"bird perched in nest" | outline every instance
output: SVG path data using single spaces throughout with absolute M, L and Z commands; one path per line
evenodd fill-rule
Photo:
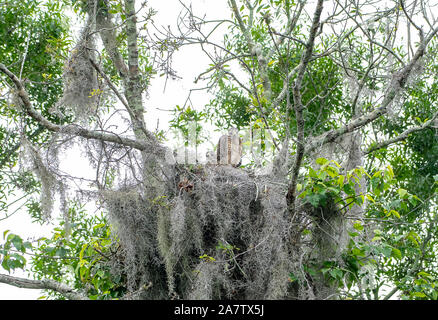
M 206 152 L 206 161 L 207 165 L 213 165 L 217 164 L 217 155 L 214 151 L 210 150 Z
M 192 191 L 194 187 L 194 184 L 186 178 L 184 178 L 179 182 L 178 187 L 180 191 L 185 190 L 187 192 Z
M 229 129 L 228 134 L 220 137 L 217 148 L 217 164 L 222 165 L 232 165 L 233 167 L 237 167 L 241 165 L 242 153 L 242 140 L 239 135 L 237 128 L 233 127 Z

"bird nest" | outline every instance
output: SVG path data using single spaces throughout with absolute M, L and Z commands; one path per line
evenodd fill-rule
M 285 186 L 274 183 L 265 177 L 257 176 L 250 171 L 230 166 L 196 166 L 191 169 L 177 165 L 173 195 L 150 199 L 135 190 L 115 191 L 107 194 L 106 199 L 107 207 L 125 253 L 124 271 L 127 275 L 129 291 L 137 290 L 146 284 L 153 283 L 143 294 L 142 298 L 153 299 L 166 299 L 174 297 L 188 299 L 280 299 L 288 296 L 290 287 L 289 274 L 293 268 L 293 258 L 288 247 L 289 223 L 285 200 Z

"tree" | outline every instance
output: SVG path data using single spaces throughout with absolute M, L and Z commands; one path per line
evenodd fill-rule
M 438 27 L 431 11 L 434 5 L 425 1 L 392 1 L 383 10 L 371 1 L 331 3 L 282 0 L 228 1 L 231 17 L 211 21 L 197 15 L 192 7 L 183 3 L 176 30 L 160 28 L 154 21 L 154 10 L 133 1 L 84 0 L 47 3 L 44 9 L 29 0 L 30 13 L 21 13 L 18 6 L 2 5 L 2 31 L 17 35 L 0 54 L 2 92 L 1 113 L 6 122 L 2 135 L 14 140 L 13 149 L 2 147 L 2 168 L 8 190 L 24 190 L 30 214 L 38 221 L 49 221 L 58 197 L 63 219 L 51 237 L 32 243 L 5 231 L 1 265 L 7 270 L 26 267 L 25 255 L 31 255 L 35 281 L 0 274 L 0 282 L 23 287 L 46 289 L 53 298 L 94 299 L 389 299 L 396 294 L 405 299 L 437 299 L 436 274 L 437 212 L 436 208 L 437 118 L 436 37 Z M 171 127 L 182 130 L 186 146 L 202 141 L 202 126 L 189 122 L 210 121 L 221 127 L 249 128 L 248 161 L 241 169 L 228 166 L 176 162 L 162 135 L 147 128 L 144 115 L 148 108 L 143 96 L 158 71 L 167 77 L 176 77 L 171 58 L 188 45 L 197 45 L 211 60 L 211 64 L 196 80 L 216 96 L 202 111 L 188 105 L 177 106 Z M 59 154 L 76 144 L 81 145 L 94 169 L 96 178 L 84 182 L 59 170 Z M 85 23 L 79 37 L 71 49 L 64 11 L 71 8 Z M 103 215 L 88 215 L 82 204 L 93 200 Z M 37 36 L 31 36 L 36 16 L 43 16 Z M 260 142 L 259 154 L 253 158 L 255 142 Z M 213 35 L 227 30 L 220 42 Z M 127 125 L 114 126 L 114 119 Z M 31 200 L 39 192 L 40 201 Z M 16 159 L 25 159 L 25 167 Z M 54 32 L 43 38 L 48 29 Z

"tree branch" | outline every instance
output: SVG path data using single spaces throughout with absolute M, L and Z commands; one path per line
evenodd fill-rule
M 127 17 L 126 27 L 128 51 L 128 79 L 125 88 L 125 95 L 128 103 L 135 116 L 132 120 L 134 125 L 134 132 L 145 127 L 143 116 L 142 91 L 143 91 L 140 83 L 139 62 L 139 53 L 137 44 L 138 36 L 136 24 L 137 20 L 135 10 L 135 0 L 125 0 L 125 9 Z
M 434 123 L 438 115 L 436 112 L 432 118 L 426 121 L 421 125 L 419 126 L 412 127 L 402 132 L 402 133 L 395 137 L 381 142 L 374 145 L 373 145 L 369 148 L 363 153 L 367 154 L 371 153 L 375 151 L 383 148 L 400 141 L 407 139 L 411 133 L 417 132 L 431 127 Z
M 433 221 L 427 231 L 427 234 L 422 243 L 420 249 L 421 255 L 417 257 L 412 266 L 409 270 L 404 278 L 404 279 L 408 279 L 409 277 L 413 276 L 418 272 L 421 270 L 422 262 L 424 260 L 426 253 L 427 246 L 433 235 L 433 230 L 435 230 L 438 222 L 438 215 L 436 215 Z M 389 300 L 399 289 L 400 291 L 400 285 L 396 285 L 396 287 L 391 290 L 383 299 L 384 300 Z
M 125 137 L 122 137 L 114 133 L 105 133 L 98 131 L 94 131 L 79 127 L 75 125 L 69 125 L 63 126 L 55 124 L 51 122 L 34 109 L 30 101 L 27 93 L 23 86 L 15 74 L 14 74 L 4 65 L 0 63 L 0 71 L 7 75 L 15 85 L 17 89 L 17 94 L 23 103 L 23 108 L 26 113 L 43 126 L 50 131 L 55 132 L 61 132 L 73 134 L 88 139 L 94 139 L 98 140 L 122 145 L 143 151 L 146 151 L 157 154 L 164 155 L 166 149 L 158 144 L 154 142 L 133 140 Z
M 264 90 L 264 94 L 268 101 L 271 97 L 272 91 L 271 87 L 271 83 L 268 74 L 268 63 L 267 59 L 263 54 L 261 46 L 255 44 L 251 37 L 250 31 L 245 25 L 243 20 L 241 16 L 235 0 L 230 0 L 231 8 L 238 22 L 238 24 L 247 42 L 250 53 L 254 55 L 257 59 L 259 66 L 259 71 L 263 86 Z M 254 10 L 251 6 L 249 10 Z
M 304 142 L 304 130 L 303 105 L 301 97 L 302 82 L 313 51 L 315 39 L 318 29 L 323 8 L 323 0 L 318 0 L 313 19 L 308 40 L 306 44 L 306 48 L 301 58 L 300 64 L 298 65 L 297 74 L 293 87 L 293 96 L 295 113 L 297 124 L 297 149 L 292 168 L 292 174 L 288 189 L 288 192 L 286 197 L 289 211 L 292 215 L 295 213 L 295 200 L 296 196 L 295 194 L 298 176 L 305 149 Z
M 32 280 L 24 278 L 10 276 L 8 275 L 0 274 L 0 283 L 4 283 L 10 285 L 21 288 L 32 289 L 37 289 L 52 290 L 57 292 L 61 294 L 67 298 L 73 300 L 89 300 L 88 297 L 75 291 L 67 285 L 50 279 L 40 280 Z
M 108 85 L 116 95 L 125 107 L 127 111 L 131 118 L 132 119 L 136 119 L 136 116 L 131 108 L 128 103 L 114 85 L 108 77 L 101 69 L 96 63 L 93 59 L 89 58 L 90 62 L 92 65 L 96 70 L 104 79 Z M 141 124 L 140 128 L 147 137 L 151 139 L 155 139 L 150 132 L 147 131 L 145 127 Z
M 404 88 L 409 77 L 415 65 L 425 53 L 427 45 L 438 32 L 438 27 L 432 31 L 424 41 L 420 43 L 418 48 L 415 54 L 409 63 L 399 72 L 395 72 L 387 89 L 380 107 L 367 114 L 354 119 L 347 124 L 337 129 L 332 130 L 313 138 L 306 144 L 305 151 L 306 154 L 327 143 L 333 142 L 334 141 L 341 136 L 347 133 L 352 132 L 372 122 L 381 116 L 387 113 L 387 107 L 394 99 L 400 90 Z
M 98 8 L 96 15 L 96 28 L 99 33 L 105 48 L 107 51 L 109 56 L 122 79 L 126 79 L 128 72 L 128 68 L 121 54 L 118 49 L 115 31 L 116 27 L 112 21 L 112 14 L 102 8 Z

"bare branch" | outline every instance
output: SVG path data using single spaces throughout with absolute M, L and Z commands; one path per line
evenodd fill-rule
M 0 282 L 17 287 L 21 288 L 32 289 L 37 289 L 52 290 L 61 294 L 67 298 L 73 300 L 89 300 L 88 297 L 75 291 L 67 285 L 50 279 L 40 280 L 32 280 L 24 278 L 10 276 L 8 275 L 0 274 Z
M 319 146 L 334 141 L 339 137 L 347 133 L 352 132 L 372 122 L 381 116 L 387 113 L 387 108 L 401 89 L 405 87 L 407 81 L 415 65 L 424 54 L 428 44 L 436 34 L 438 31 L 438 26 L 424 40 L 419 46 L 415 54 L 409 63 L 399 72 L 395 72 L 386 91 L 380 107 L 369 113 L 352 120 L 347 124 L 337 129 L 329 131 L 311 139 L 305 148 L 305 153 L 308 153 L 314 150 Z
M 102 77 L 106 82 L 107 84 L 116 95 L 125 107 L 132 117 L 132 112 L 127 102 L 122 95 L 114 85 L 108 77 L 101 69 L 97 63 L 92 59 L 90 58 L 89 60 L 92 65 L 95 69 Z
M 96 28 L 99 33 L 105 48 L 109 55 L 109 56 L 122 79 L 126 79 L 128 72 L 128 68 L 117 46 L 116 35 L 115 31 L 116 27 L 112 21 L 112 14 L 106 11 L 105 12 L 101 9 L 98 9 L 96 16 Z
M 267 59 L 263 54 L 262 49 L 260 45 L 255 44 L 247 27 L 244 23 L 238 8 L 235 0 L 230 0 L 231 8 L 238 22 L 240 28 L 247 42 L 250 53 L 256 56 L 259 66 L 259 71 L 263 86 L 264 90 L 264 94 L 268 100 L 271 98 L 272 91 L 271 88 L 271 83 L 269 79 L 267 71 L 268 67 L 268 63 Z
M 311 57 L 317 32 L 320 25 L 320 20 L 323 8 L 323 0 L 318 0 L 316 7 L 308 40 L 306 44 L 306 48 L 301 58 L 297 71 L 297 77 L 293 85 L 293 97 L 295 113 L 297 124 L 297 149 L 292 168 L 292 174 L 286 198 L 288 205 L 289 211 L 293 216 L 295 213 L 295 194 L 298 176 L 305 149 L 304 142 L 304 129 L 303 106 L 301 97 L 302 81 Z
M 432 118 L 424 122 L 422 125 L 418 126 L 412 127 L 404 131 L 400 134 L 395 137 L 381 142 L 373 145 L 367 150 L 363 153 L 367 154 L 371 153 L 377 150 L 381 149 L 390 145 L 404 140 L 408 138 L 410 134 L 430 128 L 434 125 L 435 121 L 435 120 L 438 116 L 438 112 L 437 111 Z

